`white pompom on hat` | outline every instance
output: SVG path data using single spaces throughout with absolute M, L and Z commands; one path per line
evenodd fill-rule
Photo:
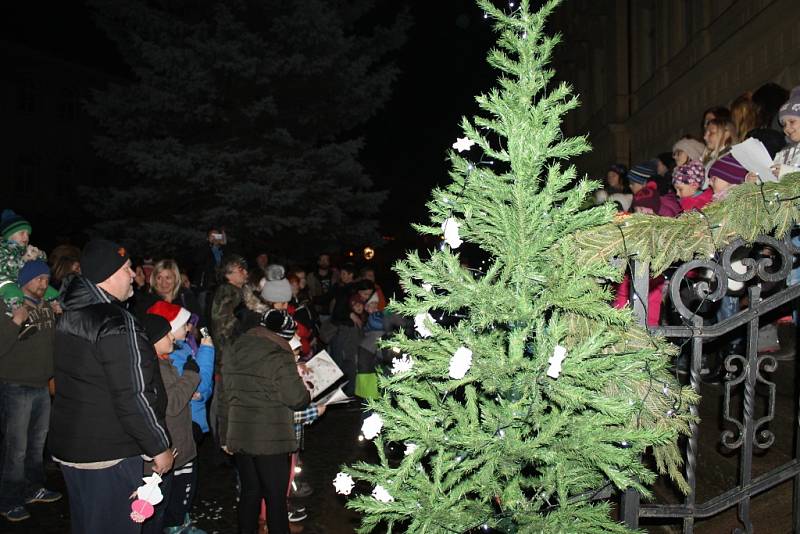
M 285 270 L 283 266 L 279 265 L 269 265 L 265 271 L 265 281 L 261 291 L 261 296 L 265 301 L 273 303 L 280 302 L 287 302 L 291 300 L 292 296 L 292 291 L 291 286 L 285 276 Z

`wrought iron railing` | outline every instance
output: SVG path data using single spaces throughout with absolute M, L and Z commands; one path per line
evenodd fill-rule
M 800 296 L 800 285 L 787 285 L 763 299 L 762 284 L 782 284 L 790 274 L 795 256 L 800 252 L 797 241 L 787 235 L 783 240 L 761 235 L 752 245 L 738 239 L 719 252 L 715 258 L 693 260 L 680 265 L 669 277 L 668 304 L 681 324 L 651 327 L 650 331 L 670 338 L 683 340 L 690 349 L 688 376 L 689 384 L 699 393 L 701 382 L 701 365 L 704 343 L 722 337 L 741 327 L 746 330 L 744 354 L 730 353 L 724 360 L 724 369 L 729 375 L 723 380 L 722 419 L 729 425 L 719 436 L 719 449 L 732 454 L 738 454 L 738 473 L 735 485 L 704 502 L 697 502 L 697 455 L 701 429 L 705 432 L 716 431 L 715 420 L 693 424 L 685 448 L 685 475 L 691 491 L 680 504 L 641 504 L 638 493 L 632 490 L 622 493 L 620 505 L 620 516 L 629 527 L 639 528 L 640 518 L 658 518 L 662 521 L 682 522 L 682 532 L 693 533 L 696 520 L 715 516 L 736 506 L 739 525 L 732 532 L 755 532 L 751 512 L 751 499 L 757 495 L 793 478 L 792 531 L 800 534 L 800 440 L 797 435 L 798 423 L 797 398 L 793 399 L 794 414 L 788 421 L 793 427 L 792 459 L 756 477 L 753 471 L 754 453 L 768 449 L 775 443 L 775 435 L 769 425 L 775 418 L 776 385 L 768 376 L 779 368 L 774 356 L 758 353 L 759 318 L 789 303 L 794 310 Z M 723 320 L 710 324 L 699 310 L 707 303 L 715 303 L 732 296 L 730 286 L 739 285 L 737 294 L 746 295 L 747 307 Z M 645 324 L 648 303 L 649 273 L 648 263 L 634 262 L 632 305 L 639 324 Z M 759 418 L 755 412 L 757 386 L 766 401 Z M 740 409 L 732 409 L 736 399 L 741 399 Z M 692 407 L 692 413 L 697 416 L 699 407 Z M 768 252 L 758 253 L 758 248 Z

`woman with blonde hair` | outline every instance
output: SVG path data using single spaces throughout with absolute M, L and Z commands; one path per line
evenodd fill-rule
M 736 136 L 738 140 L 744 140 L 749 132 L 757 126 L 758 111 L 757 107 L 752 100 L 752 94 L 748 91 L 734 99 L 730 107 L 731 119 L 735 126 Z
M 193 320 L 194 326 L 204 326 L 205 322 L 199 302 L 192 291 L 183 286 L 179 267 L 176 261 L 172 259 L 162 259 L 155 264 L 150 275 L 149 290 L 136 294 L 136 306 L 137 314 L 141 316 L 149 308 L 159 300 L 179 305 L 188 310 L 198 318 L 196 324 Z

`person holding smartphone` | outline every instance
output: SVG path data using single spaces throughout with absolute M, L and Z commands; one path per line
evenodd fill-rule
M 168 354 L 160 360 L 165 383 L 168 382 L 166 375 L 176 375 L 169 382 L 183 384 L 187 373 L 199 373 L 199 381 L 191 391 L 180 390 L 181 398 L 173 400 L 181 405 L 181 413 L 180 417 L 184 417 L 183 403 L 185 392 L 190 395 L 187 401 L 191 413 L 190 424 L 184 425 L 181 420 L 181 437 L 188 438 L 189 444 L 184 444 L 185 452 L 192 452 L 202 442 L 204 435 L 209 429 L 206 413 L 206 403 L 211 395 L 213 385 L 214 349 L 213 343 L 205 328 L 201 328 L 202 336 L 201 343 L 196 353 L 186 339 L 193 327 L 189 319 L 191 315 L 186 308 L 160 300 L 147 310 L 148 315 L 154 314 L 167 320 L 171 326 L 173 341 Z M 192 532 L 199 533 L 199 529 L 192 527 L 189 515 L 197 486 L 198 474 L 198 461 L 192 454 L 180 463 L 176 457 L 176 471 L 172 486 L 172 490 L 163 520 L 163 526 L 170 528 L 177 532 Z M 168 406 L 174 403 L 170 397 L 168 385 Z M 168 367 L 167 371 L 163 371 L 164 366 Z M 170 412 L 168 407 L 168 424 Z

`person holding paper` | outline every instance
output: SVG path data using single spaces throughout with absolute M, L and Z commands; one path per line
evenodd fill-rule
M 270 534 L 289 534 L 289 526 L 286 493 L 290 477 L 290 455 L 296 448 L 297 443 L 294 428 L 294 411 L 306 408 L 310 401 L 310 395 L 298 372 L 293 351 L 288 341 L 266 326 L 272 325 L 275 316 L 285 316 L 280 310 L 269 310 L 261 319 L 259 325 L 249 330 L 234 342 L 232 352 L 227 356 L 223 378 L 228 404 L 227 448 L 233 453 L 241 483 L 238 519 L 240 532 L 256 532 L 261 501 L 265 499 L 267 506 L 267 526 Z M 278 325 L 281 331 L 288 330 L 288 325 Z
M 788 101 L 779 109 L 779 119 L 789 143 L 786 147 L 777 153 L 774 161 L 773 172 L 776 177 L 780 178 L 785 175 L 794 172 L 800 172 L 800 86 L 796 86 L 792 91 Z

